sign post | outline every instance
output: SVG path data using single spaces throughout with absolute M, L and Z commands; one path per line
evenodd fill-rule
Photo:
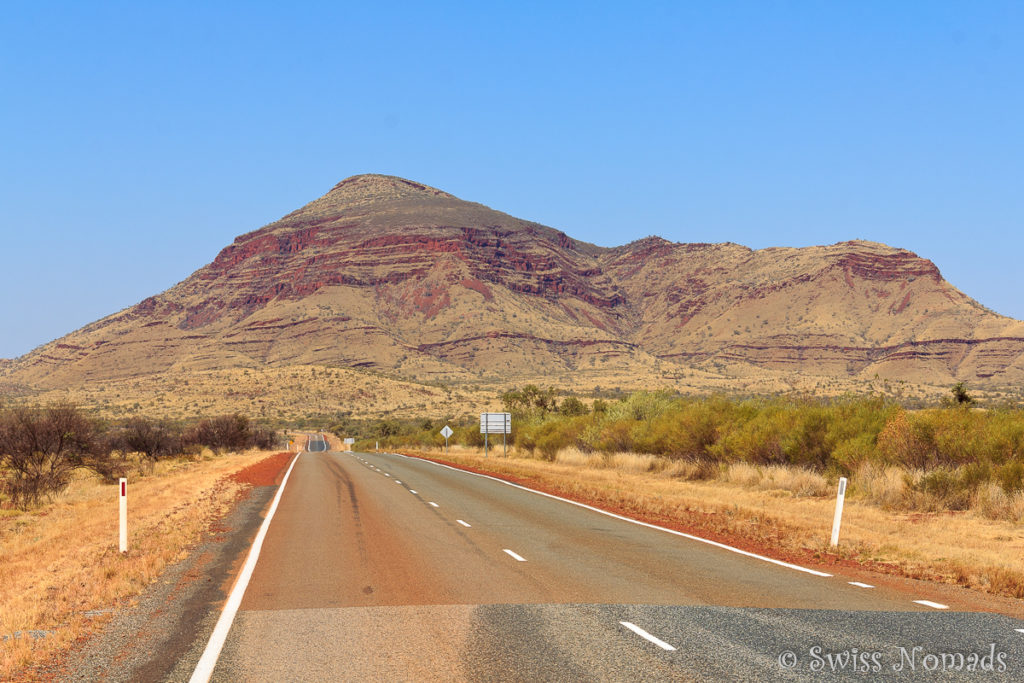
M 839 485 L 831 539 L 831 546 L 836 547 L 838 543 L 844 501 L 847 485 L 847 478 L 842 476 L 839 480 Z
M 449 426 L 445 425 L 439 433 L 444 437 L 445 441 L 445 453 L 447 456 L 448 450 L 448 439 L 452 436 L 453 432 Z
M 511 413 L 482 413 L 480 417 L 480 431 L 485 437 L 485 457 L 487 457 L 488 449 L 488 434 L 503 434 L 503 453 L 507 458 L 507 444 L 506 435 L 511 432 Z
M 127 491 L 126 493 L 127 482 L 127 478 L 119 478 L 119 549 L 121 553 L 127 553 L 128 547 L 127 524 Z

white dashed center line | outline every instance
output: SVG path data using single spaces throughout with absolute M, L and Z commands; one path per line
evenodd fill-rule
M 417 491 L 413 490 L 410 489 L 410 493 L 414 494 L 415 496 L 417 493 Z
M 926 600 L 915 600 L 912 602 L 936 609 L 948 609 L 947 605 Z
M 850 581 L 849 584 L 857 587 L 869 589 L 870 588 L 874 588 L 874 586 L 865 583 L 854 581 Z
M 1024 634 L 1024 629 L 1015 629 L 1015 631 L 1019 632 L 1023 634 Z
M 466 475 L 488 479 L 498 483 L 569 504 L 633 524 L 649 528 L 709 545 L 752 558 L 816 576 L 830 578 L 831 574 L 774 559 L 701 537 L 670 529 L 609 512 L 602 509 L 533 489 L 492 476 L 480 473 L 472 472 L 429 460 L 424 459 L 420 462 L 426 462 L 432 465 L 461 473 Z M 409 456 L 393 454 L 406 459 L 416 459 Z
M 387 473 L 384 473 L 386 477 L 390 477 L 391 475 Z
M 460 519 L 455 520 L 463 526 L 468 528 L 472 528 L 470 524 Z
M 526 562 L 525 558 L 524 558 L 513 551 L 509 549 L 503 549 L 505 553 L 506 553 L 512 557 L 516 560 L 520 562 Z
M 619 623 L 643 638 L 663 649 L 667 651 L 675 651 L 676 648 L 663 641 L 630 622 L 622 621 Z
M 435 502 L 431 501 L 430 500 L 429 504 L 434 507 L 437 508 L 440 506 Z
M 401 481 L 400 481 L 396 479 L 395 482 L 397 484 L 401 484 Z

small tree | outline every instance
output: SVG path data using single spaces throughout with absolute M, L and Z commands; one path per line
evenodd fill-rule
M 112 444 L 119 450 L 140 453 L 151 461 L 180 453 L 181 447 L 180 435 L 167 423 L 150 421 L 143 418 L 134 418 L 127 423 L 124 428 L 115 434 Z
M 216 451 L 224 451 L 243 450 L 251 446 L 253 442 L 249 419 L 243 415 L 237 414 L 225 415 L 201 420 L 185 433 L 183 439 L 184 443 L 202 445 Z
M 517 415 L 534 414 L 545 415 L 558 409 L 557 401 L 554 387 L 543 390 L 531 383 L 518 390 L 514 389 L 502 394 L 501 399 L 506 411 Z
M 953 396 L 953 400 L 956 405 L 966 407 L 975 403 L 975 399 L 968 394 L 965 383 L 961 381 L 958 382 L 952 387 L 951 392 Z
M 377 426 L 377 435 L 383 438 L 396 435 L 401 431 L 401 427 L 397 420 L 391 419 L 384 419 Z
M 7 410 L 0 417 L 0 463 L 7 471 L 0 484 L 16 506 L 23 509 L 37 505 L 42 497 L 58 494 L 68 487 L 73 470 L 84 467 L 91 469 L 109 479 L 114 474 L 107 453 L 98 446 L 99 440 L 96 425 L 72 404 L 60 403 L 41 408 L 18 407 Z
M 586 405 L 575 396 L 569 396 L 563 400 L 559 410 L 560 413 L 567 416 L 576 416 L 588 414 L 588 409 Z

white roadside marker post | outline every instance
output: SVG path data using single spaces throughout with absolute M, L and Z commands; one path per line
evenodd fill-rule
M 127 491 L 126 493 L 127 482 L 127 478 L 119 478 L 119 548 L 121 553 L 127 553 L 128 547 L 127 524 Z
M 838 493 L 831 538 L 831 546 L 836 547 L 838 543 L 844 501 L 847 485 L 847 477 L 840 477 L 839 482 Z

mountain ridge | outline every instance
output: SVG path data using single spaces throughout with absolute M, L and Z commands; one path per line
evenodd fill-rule
M 320 197 L 258 229 L 238 236 L 208 264 L 171 288 L 0 365 L 0 375 L 17 383 L 41 388 L 170 372 L 300 364 L 373 369 L 411 378 L 469 381 L 485 377 L 521 378 L 609 374 L 639 378 L 707 373 L 739 380 L 761 373 L 853 380 L 873 377 L 938 385 L 961 379 L 985 386 L 1009 386 L 1024 380 L 1024 323 L 995 314 L 945 281 L 936 265 L 908 250 L 856 239 L 825 246 L 749 248 L 735 243 L 676 243 L 653 235 L 616 247 L 602 247 L 574 239 L 562 231 L 463 200 L 436 188 L 393 176 L 368 174 L 345 178 Z

